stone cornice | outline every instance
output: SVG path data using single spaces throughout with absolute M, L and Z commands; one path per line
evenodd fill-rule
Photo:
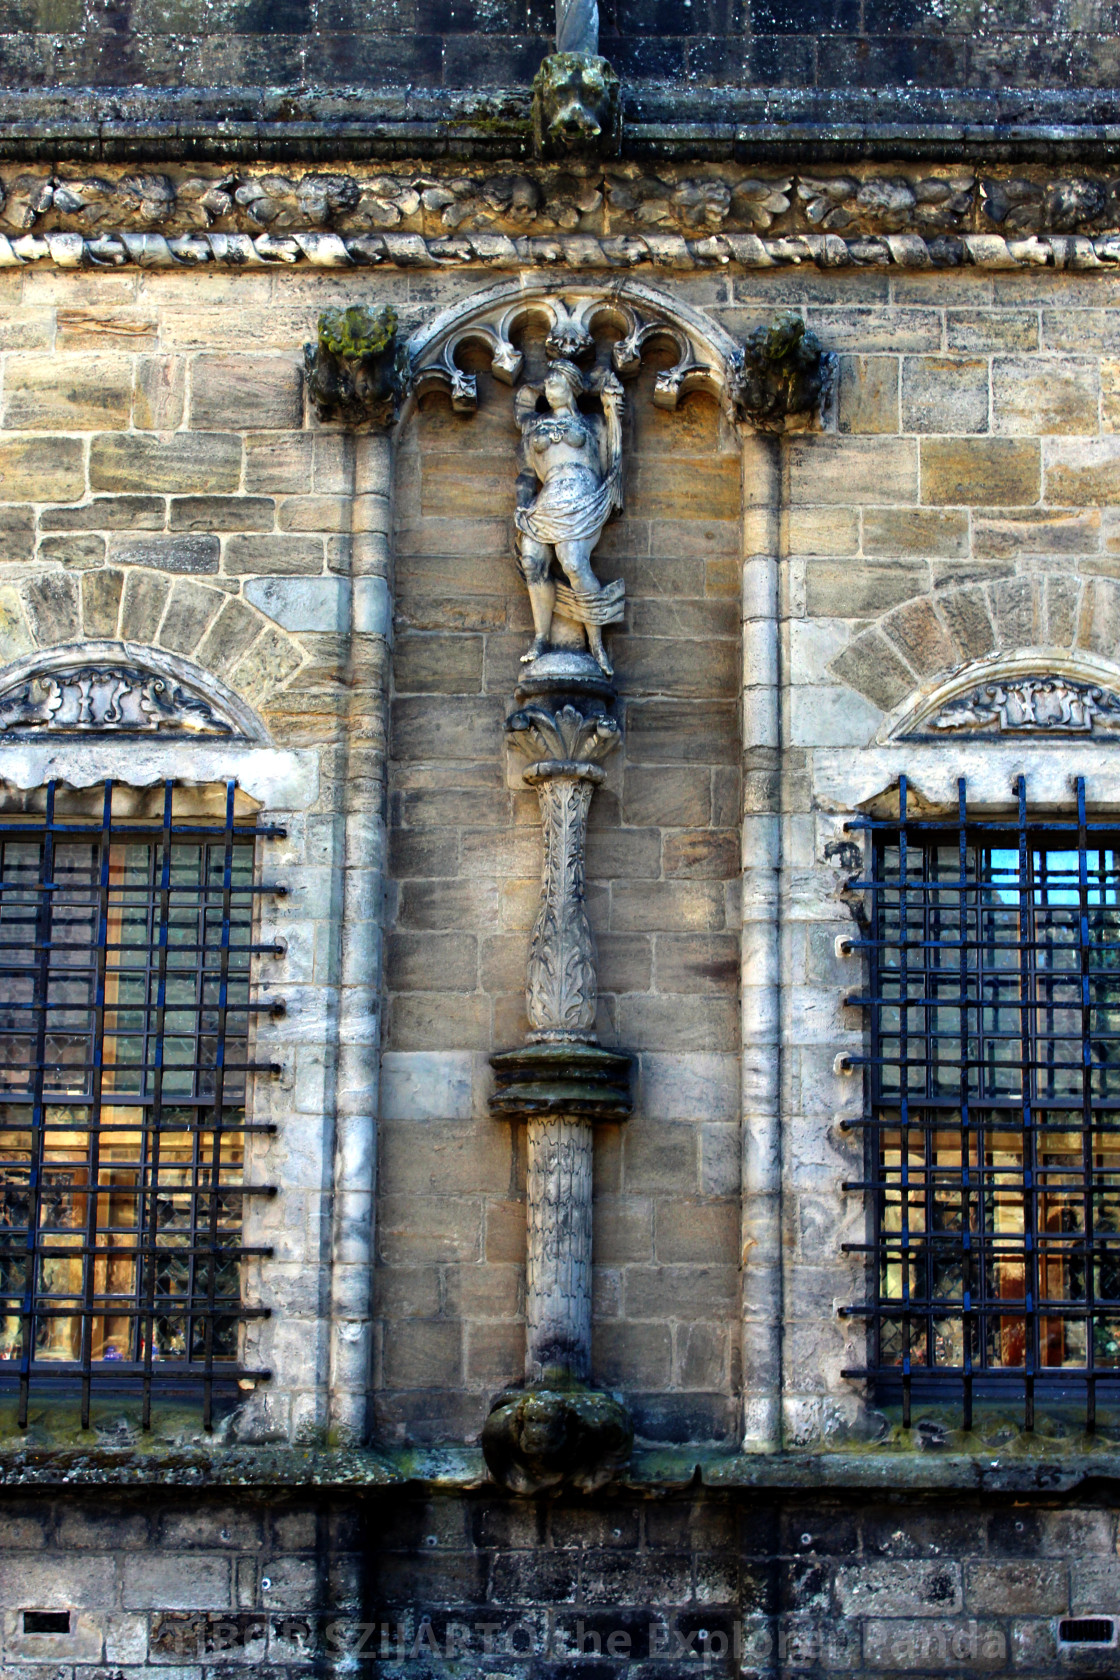
M 0 159 L 35 161 L 69 159 L 96 163 L 171 160 L 221 161 L 428 158 L 528 158 L 533 154 L 529 87 L 447 89 L 417 85 L 400 87 L 64 87 L 0 91 Z M 737 159 L 750 163 L 870 159 L 918 159 L 1106 163 L 1120 156 L 1116 92 L 1108 88 L 846 88 L 744 87 L 625 81 L 623 89 L 623 152 L 630 158 Z
M 145 269 L 284 268 L 300 265 L 336 270 L 368 267 L 515 271 L 523 268 L 623 271 L 646 267 L 665 272 L 742 268 L 748 270 L 812 266 L 823 269 L 868 268 L 1024 270 L 1044 268 L 1116 273 L 1120 260 L 1120 233 L 1097 237 L 1055 234 L 1005 238 L 997 233 L 928 238 L 912 233 L 844 238 L 836 234 L 799 234 L 776 238 L 740 233 L 715 234 L 692 240 L 677 234 L 547 235 L 514 237 L 504 234 L 473 233 L 434 238 L 412 233 L 339 234 L 310 228 L 280 235 L 203 233 L 168 237 L 162 234 L 107 231 L 92 237 L 71 231 L 0 236 L 0 269 L 22 268 L 39 262 L 74 271 L 138 266 Z

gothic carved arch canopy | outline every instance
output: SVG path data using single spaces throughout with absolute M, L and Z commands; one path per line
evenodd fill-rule
M 268 737 L 257 715 L 236 694 L 189 662 L 164 651 L 122 642 L 88 642 L 33 654 L 0 669 L 0 740 L 43 734 L 54 736 L 180 736 L 190 738 L 218 738 L 243 742 L 266 742 Z
M 620 279 L 606 284 L 508 281 L 473 296 L 443 313 L 413 336 L 409 349 L 415 393 L 443 389 L 459 412 L 473 412 L 478 402 L 476 377 L 459 366 L 459 351 L 469 345 L 481 346 L 491 357 L 494 377 L 511 386 L 517 381 L 524 365 L 517 338 L 531 320 L 545 323 L 548 354 L 577 361 L 593 353 L 597 334 L 615 334 L 610 356 L 614 372 L 625 379 L 638 373 L 644 353 L 654 343 L 669 344 L 677 355 L 673 365 L 656 376 L 653 398 L 655 405 L 672 410 L 689 391 L 703 390 L 717 398 L 729 419 L 735 419 L 743 400 L 744 350 L 722 327 L 698 311 L 638 281 Z

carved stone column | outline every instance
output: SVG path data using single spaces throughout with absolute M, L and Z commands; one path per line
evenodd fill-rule
M 621 731 L 602 703 L 609 689 L 586 654 L 558 658 L 580 674 L 567 694 L 555 677 L 528 678 L 523 688 L 546 694 L 552 704 L 528 704 L 508 718 L 507 730 L 530 759 L 523 778 L 539 792 L 543 837 L 541 898 L 528 956 L 526 996 L 530 1030 L 524 1047 L 492 1057 L 498 1085 L 490 1106 L 497 1115 L 526 1121 L 528 1184 L 526 1387 L 500 1395 L 483 1431 L 483 1451 L 496 1478 L 517 1492 L 533 1493 L 565 1483 L 587 1491 L 608 1481 L 630 1450 L 632 1431 L 625 1409 L 610 1396 L 590 1391 L 593 1120 L 622 1120 L 629 1112 L 629 1056 L 601 1048 L 594 1033 L 597 993 L 595 946 L 583 896 L 587 815 L 594 789 L 605 778 L 601 762 L 619 742 Z

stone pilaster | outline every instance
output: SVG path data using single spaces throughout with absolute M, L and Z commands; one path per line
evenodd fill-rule
M 341 771 L 344 781 L 342 861 L 342 909 L 332 1227 L 328 1430 L 339 1443 L 361 1443 L 367 1436 L 372 1357 L 372 1274 L 375 1232 L 376 1137 L 379 1089 L 386 828 L 393 428 L 408 381 L 407 357 L 396 337 L 396 316 L 390 308 L 373 315 L 361 309 L 327 311 L 320 321 L 317 345 L 306 349 L 310 388 L 321 419 L 353 426 L 350 567 L 350 609 L 345 746 Z

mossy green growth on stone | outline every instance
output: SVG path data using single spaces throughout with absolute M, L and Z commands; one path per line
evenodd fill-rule
M 321 421 L 340 421 L 349 425 L 390 426 L 408 389 L 410 372 L 407 345 L 397 338 L 398 316 L 389 304 L 375 313 L 360 306 L 325 310 L 319 319 L 316 345 L 304 346 L 309 389 Z
M 318 330 L 319 346 L 336 356 L 353 358 L 382 354 L 392 342 L 397 329 L 398 319 L 395 309 L 389 304 L 375 313 L 360 305 L 347 308 L 329 308 L 319 317 Z

